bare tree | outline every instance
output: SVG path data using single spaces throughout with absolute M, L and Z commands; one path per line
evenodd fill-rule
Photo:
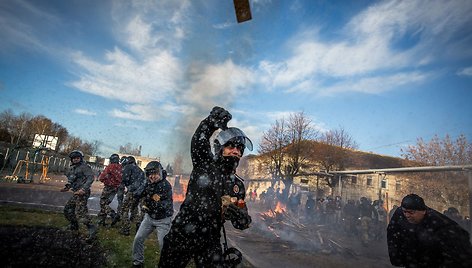
M 120 146 L 119 149 L 119 153 L 124 154 L 136 155 L 139 156 L 140 154 L 140 147 L 138 146 L 135 147 L 135 146 L 128 142 L 128 143 L 123 146 Z
M 102 144 L 102 142 L 98 140 L 93 140 L 91 143 L 91 155 L 94 155 L 95 156 L 99 154 L 100 153 L 100 149 L 99 149 Z
M 282 176 L 281 171 L 282 164 L 285 156 L 284 149 L 289 143 L 289 140 L 286 131 L 286 124 L 283 118 L 279 120 L 276 120 L 269 130 L 263 133 L 262 139 L 259 146 L 259 153 L 264 155 L 264 163 L 267 168 L 272 180 L 272 187 L 276 181 L 280 180 Z
M 358 145 L 353 139 L 350 134 L 346 132 L 342 126 L 337 129 L 331 130 L 321 135 L 319 140 L 320 144 L 317 145 L 316 151 L 312 155 L 319 163 L 321 167 L 327 172 L 335 170 L 343 170 L 348 156 L 347 151 L 351 149 L 356 149 Z M 338 182 L 338 178 L 330 177 L 326 177 L 325 179 L 329 187 L 334 188 Z
M 2 140 L 5 141 L 12 143 L 14 138 L 12 133 L 12 129 L 13 121 L 15 117 L 11 109 L 8 109 L 0 113 L 0 127 L 2 131 Z
M 70 136 L 67 140 L 64 145 L 64 152 L 69 153 L 74 150 L 80 149 L 83 142 L 82 141 L 80 138 L 74 136 Z
M 19 145 L 24 146 L 31 143 L 30 139 L 29 141 L 27 131 L 29 127 L 29 122 L 32 118 L 31 114 L 27 113 L 21 113 L 14 121 L 14 132 L 17 137 L 15 144 Z
M 440 139 L 436 134 L 429 142 L 425 142 L 422 138 L 417 138 L 417 145 L 410 145 L 406 150 L 402 149 L 402 155 L 405 159 L 414 161 L 428 165 L 438 166 L 441 165 L 459 165 L 472 163 L 472 144 L 468 142 L 466 138 L 462 133 L 455 141 L 451 140 L 450 136 L 446 135 L 444 139 Z
M 311 120 L 302 112 L 291 114 L 288 121 L 282 119 L 275 122 L 267 132 L 264 132 L 260 146 L 259 153 L 266 155 L 266 165 L 273 179 L 273 185 L 277 180 L 281 180 L 285 185 L 282 196 L 286 200 L 294 178 L 308 162 L 309 151 L 308 140 L 315 139 L 318 133 L 312 125 Z

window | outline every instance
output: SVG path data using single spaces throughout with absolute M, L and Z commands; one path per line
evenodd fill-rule
M 303 184 L 308 184 L 309 180 L 305 178 L 306 179 L 302 179 L 299 181 Z
M 381 182 L 381 188 L 386 189 L 388 185 L 388 183 L 387 179 L 382 179 Z
M 357 184 L 357 178 L 358 177 L 354 176 L 352 177 L 351 178 L 351 183 L 353 184 Z
M 397 180 L 395 184 L 395 191 L 400 191 L 401 189 L 401 185 L 400 181 Z
M 367 176 L 367 186 L 372 186 L 372 177 L 371 176 Z

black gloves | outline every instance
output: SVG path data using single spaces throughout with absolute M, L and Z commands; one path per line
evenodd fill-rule
M 71 188 L 71 185 L 70 184 L 66 184 L 63 189 L 59 190 L 62 192 L 66 192 L 70 190 L 69 189 Z
M 252 220 L 247 211 L 247 208 L 240 208 L 234 204 L 232 203 L 230 204 L 229 204 L 225 211 L 224 215 L 226 220 L 231 220 L 232 225 L 236 228 L 242 230 L 247 229 L 252 221 Z
M 210 122 L 212 123 L 215 128 L 219 128 L 223 129 L 223 130 L 227 128 L 227 123 L 232 119 L 232 115 L 226 110 L 223 108 L 216 106 L 215 106 L 210 113 L 209 118 Z

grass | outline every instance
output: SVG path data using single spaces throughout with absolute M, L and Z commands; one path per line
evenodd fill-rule
M 63 228 L 67 227 L 68 223 L 62 213 L 11 206 L 3 205 L 0 208 L 0 225 L 36 226 Z M 132 263 L 131 253 L 134 236 L 123 236 L 118 233 L 119 228 L 99 228 L 98 239 L 101 246 L 105 251 L 107 262 L 106 267 L 130 267 Z M 146 267 L 156 267 L 159 258 L 159 254 L 155 232 L 148 237 L 145 243 L 145 263 Z M 81 225 L 80 233 L 86 234 L 85 226 Z M 93 221 L 96 222 L 96 217 L 93 217 Z
M 0 205 L 0 225 L 36 226 L 61 228 L 63 229 L 67 227 L 68 223 L 61 212 L 48 211 L 8 205 Z M 105 228 L 101 227 L 98 233 L 98 241 L 105 252 L 107 260 L 107 267 L 131 267 L 132 263 L 132 245 L 134 237 L 134 228 L 132 228 L 130 236 L 123 236 L 118 233 L 119 228 Z M 154 231 L 145 242 L 145 267 L 156 267 L 160 256 L 157 241 L 156 233 Z M 79 228 L 82 235 L 86 236 L 87 232 L 85 227 L 82 223 Z M 252 267 L 245 260 L 240 267 Z M 196 267 L 192 260 L 187 266 L 191 268 Z M 97 222 L 97 218 L 93 216 L 93 222 Z

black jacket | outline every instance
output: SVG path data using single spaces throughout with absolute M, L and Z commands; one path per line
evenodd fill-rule
M 224 169 L 222 163 L 214 158 L 210 145 L 210 138 L 217 129 L 213 127 L 208 118 L 202 121 L 192 137 L 191 146 L 191 153 L 193 168 L 190 178 L 185 199 L 181 206 L 179 211 L 174 220 L 172 226 L 171 233 L 175 232 L 186 238 L 186 242 L 192 245 L 200 245 L 207 242 L 212 243 L 219 242 L 221 228 L 224 221 L 222 215 L 222 196 L 228 195 L 244 199 L 246 191 L 244 185 L 240 179 L 229 171 Z
M 472 248 L 469 240 L 469 236 L 468 232 L 461 228 L 457 223 L 435 210 L 428 208 L 424 220 L 419 224 L 412 224 L 408 222 L 400 207 L 395 212 L 392 217 L 387 229 L 387 238 L 389 254 L 391 263 L 396 266 L 417 267 L 472 267 Z
M 149 214 L 150 217 L 156 220 L 164 219 L 173 215 L 173 207 L 172 188 L 169 182 L 165 179 L 159 181 L 154 183 L 150 183 L 149 180 L 146 180 L 144 191 L 139 195 L 143 203 L 143 211 Z
M 93 182 L 94 178 L 93 172 L 89 165 L 82 161 L 76 165 L 71 165 L 70 169 L 67 171 L 66 175 L 68 179 L 68 183 L 70 187 L 74 192 L 80 189 L 84 189 L 87 194 L 90 194 L 90 189 Z
M 141 188 L 142 188 L 144 183 L 146 179 L 145 180 L 144 172 L 134 163 L 130 164 L 127 164 L 123 169 L 122 176 L 122 180 L 123 184 L 127 187 L 128 192 L 135 193 Z

